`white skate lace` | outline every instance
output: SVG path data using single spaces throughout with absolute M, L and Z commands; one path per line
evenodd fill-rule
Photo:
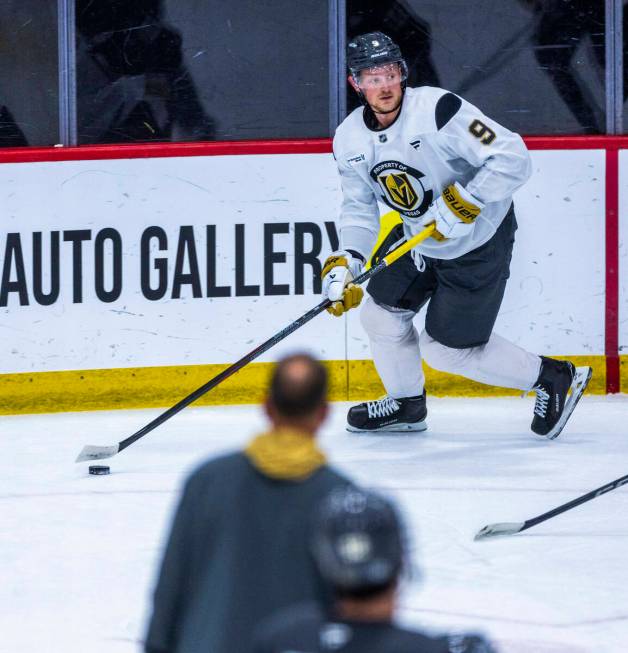
M 545 418 L 549 401 L 550 395 L 546 392 L 542 386 L 534 388 L 536 394 L 536 398 L 534 410 L 535 414 L 542 418 Z
M 368 418 L 384 417 L 390 415 L 399 409 L 400 403 L 390 396 L 387 396 L 375 401 L 367 402 Z

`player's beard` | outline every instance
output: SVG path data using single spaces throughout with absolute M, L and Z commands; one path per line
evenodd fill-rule
M 369 103 L 372 111 L 376 114 L 386 115 L 398 111 L 402 103 L 403 97 L 403 92 L 400 92 L 398 100 L 392 108 L 387 108 L 378 101 Z

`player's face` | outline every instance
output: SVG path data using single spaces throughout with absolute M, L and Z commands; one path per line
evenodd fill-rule
M 354 88 L 362 92 L 367 102 L 376 113 L 387 113 L 397 108 L 401 102 L 402 94 L 401 84 L 403 80 L 402 72 L 398 63 L 393 63 L 367 69 L 361 71 L 356 85 L 354 80 Z

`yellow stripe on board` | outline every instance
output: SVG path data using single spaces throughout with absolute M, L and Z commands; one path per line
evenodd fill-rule
M 423 363 L 426 380 L 426 388 L 429 395 L 440 396 L 496 397 L 501 396 L 517 396 L 522 393 L 517 390 L 483 384 L 469 380 L 464 377 L 434 370 Z M 385 393 L 371 360 L 355 360 L 349 362 L 349 400 L 368 400 L 380 397 Z M 604 356 L 570 356 L 569 360 L 577 366 L 583 366 L 587 365 L 593 367 L 593 375 L 587 390 L 587 394 L 606 394 L 606 364 Z
M 228 367 L 228 365 L 206 365 L 27 373 L 0 375 L 0 414 L 13 414 L 157 407 L 170 407 Z M 330 399 L 335 401 L 372 399 L 385 394 L 371 360 L 340 361 L 325 362 L 330 374 Z M 273 363 L 251 363 L 197 401 L 196 405 L 259 403 L 262 399 Z M 425 366 L 427 393 L 436 396 L 499 396 L 518 395 L 517 391 L 474 383 L 462 377 L 438 372 Z M 605 394 L 605 358 L 601 356 L 574 356 L 569 359 L 578 365 L 591 365 L 595 371 L 587 392 L 595 394 Z M 628 388 L 628 357 L 622 357 L 622 388 Z
M 623 393 L 628 393 L 628 356 L 620 356 L 620 388 Z
M 109 369 L 0 375 L 0 414 L 37 413 L 155 407 L 169 407 L 188 395 L 227 368 L 227 364 Z M 194 405 L 237 404 L 258 403 L 262 401 L 273 363 L 251 363 L 196 401 Z M 346 393 L 346 361 L 331 361 L 328 365 L 330 376 L 330 390 L 333 395 L 345 397 Z

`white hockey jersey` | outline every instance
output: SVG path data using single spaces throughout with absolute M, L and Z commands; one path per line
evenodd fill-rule
M 488 118 L 476 107 L 444 89 L 430 87 L 406 88 L 401 111 L 394 123 L 385 129 L 376 132 L 365 124 L 363 106 L 354 110 L 336 130 L 333 147 L 341 178 L 343 198 L 339 221 L 341 248 L 356 250 L 368 259 L 376 241 L 379 230 L 378 200 L 400 213 L 407 237 L 422 230 L 421 217 L 446 186 L 457 181 L 486 205 L 475 222 L 473 231 L 463 238 L 441 241 L 429 238 L 417 247 L 418 252 L 434 258 L 453 259 L 478 247 L 490 239 L 505 216 L 512 201 L 512 195 L 531 175 L 530 157 L 521 137 Z

